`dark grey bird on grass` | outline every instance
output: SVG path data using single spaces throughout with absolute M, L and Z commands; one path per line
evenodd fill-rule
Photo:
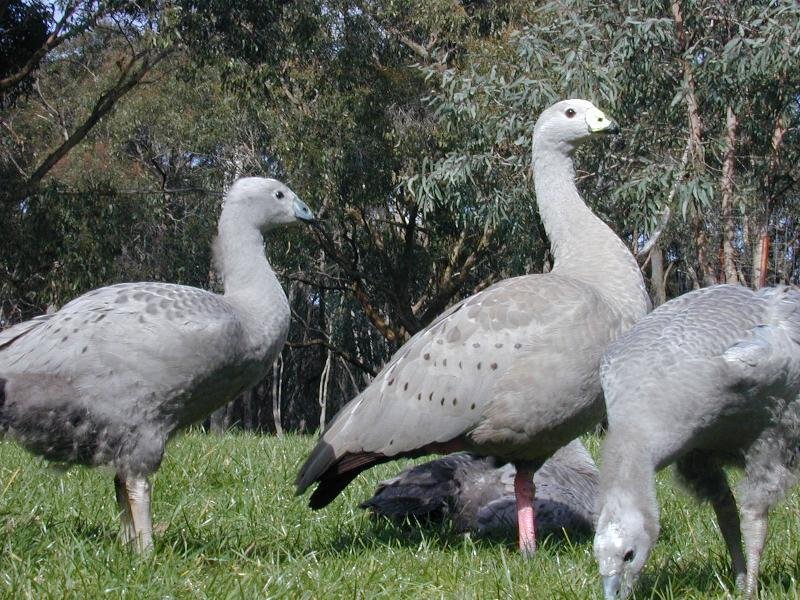
M 659 524 L 655 490 L 655 471 L 675 462 L 679 477 L 696 496 L 711 503 L 732 560 L 737 583 L 749 597 L 756 592 L 760 558 L 766 537 L 768 512 L 795 482 L 800 435 L 800 290 L 783 287 L 754 292 L 744 287 L 724 285 L 695 291 L 662 305 L 609 347 L 601 371 L 608 412 L 609 429 L 602 455 L 599 515 L 594 545 L 607 600 L 628 596 L 658 535 Z M 729 464 L 745 468 L 739 488 L 740 516 L 722 467 Z
M 483 535 L 516 535 L 517 519 L 514 488 L 515 468 L 509 462 L 502 466 L 494 458 L 459 452 L 406 469 L 394 477 L 379 484 L 373 497 L 359 505 L 378 515 L 401 521 L 411 518 L 420 521 L 450 521 L 456 530 L 473 532 Z M 579 440 L 575 440 L 554 453 L 534 475 L 536 532 L 539 536 L 565 531 L 569 536 L 593 531 L 595 505 L 597 500 L 599 473 L 589 453 Z
M 533 174 L 539 211 L 553 250 L 554 266 L 549 273 L 523 276 L 501 281 L 453 306 L 399 349 L 369 387 L 346 405 L 333 420 L 301 469 L 297 479 L 298 494 L 318 482 L 309 502 L 314 509 L 330 503 L 362 470 L 401 457 L 466 450 L 514 463 L 520 547 L 527 554 L 535 552 L 532 475 L 553 453 L 599 421 L 605 412 L 599 378 L 599 361 L 607 344 L 647 312 L 649 303 L 638 264 L 617 235 L 588 209 L 576 187 L 572 156 L 580 144 L 596 134 L 618 130 L 590 101 L 565 99 L 542 112 L 533 132 Z
M 287 186 L 273 179 L 249 178 L 238 180 L 228 192 L 219 221 L 214 257 L 225 288 L 224 296 L 188 286 L 160 283 L 125 283 L 96 289 L 66 304 L 60 311 L 24 322 L 0 333 L 0 431 L 35 453 L 60 464 L 109 465 L 115 472 L 115 491 L 121 514 L 122 538 L 144 552 L 152 547 L 149 475 L 159 468 L 167 441 L 179 429 L 197 421 L 259 381 L 286 340 L 290 314 L 287 299 L 265 256 L 263 233 L 280 225 L 313 218 L 311 211 Z

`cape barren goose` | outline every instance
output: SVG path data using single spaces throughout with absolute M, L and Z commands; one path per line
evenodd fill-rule
M 397 520 L 404 520 L 411 517 L 419 521 L 440 521 L 448 518 L 457 530 L 475 532 L 479 534 L 504 535 L 518 530 L 514 490 L 515 468 L 510 464 L 498 465 L 496 459 L 463 452 L 459 452 L 402 471 L 398 476 L 380 483 L 373 497 L 360 505 L 376 514 Z M 579 440 L 575 440 L 554 453 L 534 475 L 536 532 L 538 536 L 565 531 L 570 535 L 587 533 L 593 530 L 595 504 L 597 499 L 599 473 L 589 453 Z
M 603 449 L 598 525 L 594 545 L 607 599 L 627 597 L 647 558 L 659 531 L 654 472 L 675 461 L 680 478 L 696 496 L 711 503 L 733 562 L 737 583 L 749 597 L 756 592 L 759 563 L 766 536 L 768 511 L 796 481 L 800 424 L 800 290 L 784 287 L 753 292 L 744 287 L 723 285 L 699 290 L 665 303 L 609 347 L 600 370 L 607 403 L 609 430 Z M 722 466 L 728 464 L 745 468 L 740 487 L 741 521 Z
M 573 99 L 559 102 L 541 113 L 533 133 L 533 172 L 539 211 L 555 257 L 552 272 L 503 280 L 452 307 L 401 347 L 371 384 L 339 412 L 309 456 L 296 479 L 299 494 L 315 482 L 320 483 L 309 500 L 313 509 L 329 504 L 358 473 L 376 464 L 400 457 L 465 450 L 515 463 L 520 547 L 527 555 L 535 550 L 532 474 L 549 456 L 597 422 L 605 414 L 598 372 L 600 358 L 607 344 L 647 312 L 649 302 L 637 263 L 619 238 L 587 208 L 576 187 L 572 156 L 577 147 L 594 134 L 618 131 L 616 125 L 588 101 Z
M 34 453 L 64 464 L 107 465 L 114 469 L 116 496 L 121 513 L 122 538 L 144 552 L 152 547 L 149 475 L 158 469 L 167 441 L 177 429 L 199 420 L 260 380 L 286 340 L 290 314 L 286 297 L 265 256 L 263 233 L 285 223 L 313 219 L 310 209 L 282 182 L 261 178 L 248 178 L 237 181 L 229 191 L 220 216 L 214 256 L 225 287 L 224 296 L 186 286 L 163 283 L 125 283 L 96 289 L 68 303 L 55 314 L 37 317 L 0 333 L 0 430 Z

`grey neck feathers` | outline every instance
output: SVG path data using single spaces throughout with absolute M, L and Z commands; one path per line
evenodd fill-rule
M 638 439 L 635 433 L 621 435 L 617 432 L 609 432 L 603 447 L 600 481 L 601 485 L 598 508 L 602 510 L 603 506 L 620 507 L 624 510 L 626 506 L 636 509 L 644 518 L 646 529 L 654 540 L 658 533 L 658 508 L 655 483 L 656 466 L 644 440 Z
M 553 272 L 577 278 L 593 285 L 612 302 L 633 310 L 639 317 L 645 313 L 648 302 L 646 290 L 638 265 L 630 252 L 615 233 L 588 208 L 578 192 L 575 182 L 575 172 L 571 156 L 564 148 L 536 141 L 533 151 L 533 164 L 534 182 L 540 215 L 551 245 L 554 261 Z
M 288 320 L 288 305 L 285 294 L 265 255 L 263 234 L 257 228 L 249 224 L 235 209 L 223 210 L 219 221 L 217 238 L 213 248 L 214 262 L 223 281 L 225 298 L 238 309 L 246 322 L 260 328 L 264 322 L 284 313 Z

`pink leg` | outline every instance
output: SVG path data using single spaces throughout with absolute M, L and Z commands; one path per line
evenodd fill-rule
M 535 488 L 533 482 L 533 474 L 530 469 L 518 466 L 514 482 L 517 512 L 520 551 L 527 557 L 531 557 L 536 551 L 535 515 L 533 502 L 535 494 Z

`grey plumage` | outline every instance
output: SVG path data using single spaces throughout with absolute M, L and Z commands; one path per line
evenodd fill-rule
M 73 300 L 56 313 L 35 318 L 0 333 L 0 431 L 33 452 L 58 463 L 112 466 L 125 539 L 144 551 L 151 547 L 150 487 L 147 476 L 159 468 L 166 442 L 178 429 L 203 418 L 263 377 L 272 359 L 282 348 L 288 331 L 290 307 L 264 253 L 262 233 L 280 225 L 312 218 L 310 210 L 284 184 L 272 179 L 248 178 L 237 181 L 228 193 L 220 218 L 214 254 L 226 290 L 223 296 L 192 287 L 163 283 L 125 283 L 96 289 Z
M 521 484 L 554 452 L 600 420 L 604 410 L 598 372 L 599 360 L 606 345 L 648 311 L 649 302 L 637 263 L 619 238 L 586 207 L 575 186 L 572 156 L 576 148 L 594 132 L 610 130 L 611 123 L 590 103 L 583 100 L 566 100 L 549 107 L 538 119 L 533 138 L 533 173 L 539 211 L 550 241 L 555 261 L 551 273 L 524 276 L 502 281 L 455 305 L 406 343 L 392 358 L 372 383 L 338 413 L 301 469 L 296 482 L 300 494 L 315 482 L 319 484 L 309 500 L 313 509 L 328 505 L 360 471 L 393 458 L 462 449 L 516 463 Z
M 609 431 L 603 449 L 600 504 L 595 550 L 608 599 L 628 595 L 657 537 L 659 528 L 654 479 L 656 470 L 675 462 L 680 479 L 699 499 L 710 501 L 732 558 L 735 576 L 747 595 L 755 594 L 761 552 L 765 539 L 768 512 L 795 482 L 800 432 L 800 290 L 783 287 L 754 292 L 744 287 L 725 285 L 698 290 L 664 304 L 610 346 L 604 358 L 601 372 L 608 410 Z M 741 519 L 723 469 L 726 464 L 745 468 L 739 488 Z
M 502 465 L 494 458 L 459 452 L 406 469 L 393 478 L 380 482 L 373 497 L 359 505 L 375 514 L 401 521 L 411 518 L 421 521 L 450 521 L 456 530 L 481 534 L 516 535 L 517 519 L 514 490 L 515 468 L 509 463 Z M 599 475 L 593 459 L 579 440 L 575 440 L 554 453 L 535 474 L 536 497 L 535 506 L 537 535 L 545 535 L 565 531 L 570 535 L 592 532 L 595 516 L 594 512 L 597 496 Z

